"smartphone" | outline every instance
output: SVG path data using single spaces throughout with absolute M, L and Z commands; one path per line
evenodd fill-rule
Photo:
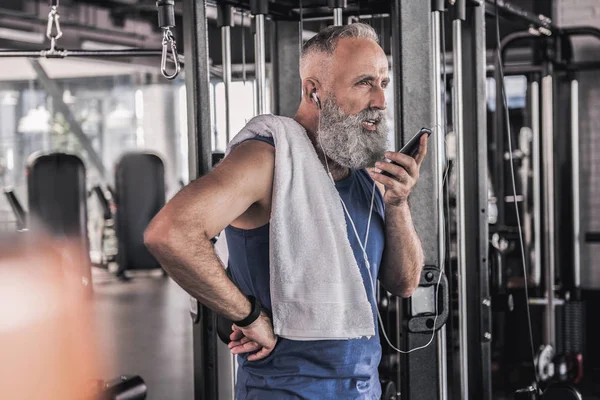
M 401 148 L 400 153 L 408 155 L 414 157 L 417 153 L 419 148 L 421 137 L 426 134 L 428 137 L 432 134 L 432 130 L 428 128 L 422 128 Z M 392 175 L 386 171 L 381 172 L 384 176 L 392 177 Z M 389 161 L 396 165 L 401 166 L 394 161 Z

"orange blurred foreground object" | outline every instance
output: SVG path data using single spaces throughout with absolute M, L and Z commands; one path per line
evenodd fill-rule
M 56 400 L 61 399 L 92 399 L 97 390 L 98 366 L 93 325 L 92 307 L 89 291 L 90 282 L 81 281 L 81 246 L 73 242 L 57 240 L 25 234 L 11 237 L 0 237 L 0 398 L 9 400 L 32 399 Z

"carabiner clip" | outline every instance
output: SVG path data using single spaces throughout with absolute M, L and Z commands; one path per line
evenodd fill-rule
M 162 47 L 161 72 L 165 78 L 171 80 L 177 77 L 180 71 L 180 65 L 177 52 L 176 45 L 171 32 L 167 27 L 164 31 Z M 169 47 L 171 48 L 171 55 L 173 59 L 174 66 L 174 70 L 172 74 L 169 74 L 167 70 L 167 62 Z
M 56 6 L 52 6 L 48 16 L 48 21 L 47 26 L 46 35 L 48 39 L 53 39 L 51 38 L 57 39 L 61 38 L 63 34 L 61 30 L 59 20 L 60 16 Z M 52 33 L 54 25 L 56 28 L 56 35 Z

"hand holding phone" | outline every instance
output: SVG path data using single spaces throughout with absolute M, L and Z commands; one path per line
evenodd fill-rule
M 418 151 L 420 143 L 421 137 L 426 134 L 428 137 L 432 134 L 432 130 L 427 128 L 421 128 L 402 148 L 399 152 L 410 156 L 414 158 Z M 393 177 L 390 173 L 386 171 L 381 172 L 384 176 Z M 402 166 L 394 161 L 388 161 L 395 165 Z

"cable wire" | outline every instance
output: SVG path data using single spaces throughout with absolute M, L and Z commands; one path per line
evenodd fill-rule
M 498 0 L 495 0 L 494 3 L 496 8 L 495 17 L 495 23 L 497 44 L 498 60 L 498 65 L 496 66 L 499 70 L 501 92 L 503 101 L 502 104 L 496 104 L 496 112 L 501 112 L 500 107 L 504 107 L 504 116 L 507 129 L 509 153 L 509 157 L 513 195 L 517 221 L 520 244 L 522 262 L 524 278 L 524 283 L 526 302 L 526 307 L 528 323 L 529 336 L 533 366 L 534 376 L 537 388 L 536 389 L 539 393 L 540 387 L 536 366 L 534 346 L 529 302 L 528 281 L 522 230 L 516 192 L 515 174 L 514 169 L 512 142 L 512 137 L 506 93 L 504 79 L 503 63 L 501 51 L 500 31 L 499 27 L 498 6 Z

